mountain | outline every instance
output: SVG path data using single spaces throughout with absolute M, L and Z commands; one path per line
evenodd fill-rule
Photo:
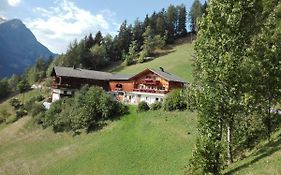
M 38 42 L 36 38 L 30 30 L 25 26 L 21 20 L 17 19 L 10 20 L 6 21 L 2 18 L 0 18 L 0 74 L 0 78 L 14 74 L 19 74 L 23 72 L 27 67 L 35 63 L 36 59 L 40 57 L 47 59 L 51 56 L 56 56 L 50 50 L 39 42 Z
M 5 18 L 4 18 L 0 16 L 0 24 L 4 22 L 6 22 Z

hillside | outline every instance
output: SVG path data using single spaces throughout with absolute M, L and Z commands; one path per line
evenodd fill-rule
M 54 133 L 50 128 L 44 129 L 33 124 L 30 116 L 25 117 L 12 124 L 5 125 L 0 123 L 0 174 L 93 174 L 183 174 L 193 149 L 197 134 L 196 129 L 196 114 L 188 112 L 177 112 L 151 111 L 137 114 L 135 106 L 130 106 L 130 113 L 119 120 L 109 122 L 107 126 L 100 130 L 92 133 L 79 135 L 74 137 L 68 133 Z M 264 174 L 280 174 L 281 140 L 281 129 L 273 135 L 273 143 L 262 142 L 253 150 L 246 155 L 249 157 L 235 163 L 230 167 L 224 170 L 225 174 L 243 174 L 247 175 Z M 192 45 L 188 44 L 175 46 L 174 52 L 146 63 L 120 68 L 114 72 L 129 73 L 135 73 L 147 67 L 152 68 L 164 67 L 167 70 L 189 81 L 193 80 L 191 75 L 192 67 L 191 65 Z M 35 90 L 17 96 L 21 99 L 27 100 L 32 97 L 42 93 L 42 91 Z M 0 110 L 5 109 L 10 113 L 14 112 L 7 101 L 0 104 Z
M 0 174 L 108 174 L 183 174 L 185 166 L 191 156 L 191 151 L 195 142 L 196 134 L 196 119 L 195 114 L 188 112 L 174 112 L 152 111 L 141 113 L 136 113 L 136 108 L 131 106 L 129 115 L 124 116 L 120 120 L 112 121 L 100 131 L 73 137 L 67 133 L 59 133 L 55 134 L 51 129 L 42 129 L 41 127 L 33 125 L 31 117 L 27 116 L 12 124 L 4 125 L 0 125 Z M 148 65 L 157 68 L 161 66 L 170 71 L 188 80 L 192 80 L 190 72 L 190 57 L 184 54 L 191 55 L 192 46 L 187 44 L 176 47 L 174 52 L 165 56 L 156 59 L 148 63 L 132 66 L 119 71 L 121 72 L 130 71 L 135 73 Z M 25 100 L 42 92 L 34 90 L 18 97 Z M 7 109 L 8 112 L 13 113 L 8 101 L 0 104 L 0 109 Z M 179 67 L 178 62 L 182 62 Z
M 27 67 L 33 65 L 38 57 L 42 57 L 47 59 L 51 56 L 55 55 L 47 48 L 39 42 L 37 40 L 31 31 L 18 19 L 14 19 L 7 21 L 0 21 L 0 67 L 1 69 L 0 78 L 14 74 L 18 74 L 23 72 Z
M 225 171 L 225 174 L 230 175 L 230 174 L 241 175 L 255 175 L 259 174 L 266 175 L 277 175 L 281 174 L 281 168 L 280 164 L 281 160 L 281 128 L 279 128 L 279 129 L 273 136 L 272 143 L 268 143 L 267 141 L 261 142 L 258 146 L 257 144 L 256 149 L 252 150 L 249 154 L 248 157 L 243 160 L 239 161 L 235 163 Z
M 120 120 L 109 123 L 106 127 L 99 131 L 93 133 L 80 135 L 73 137 L 69 134 L 65 133 L 54 134 L 50 129 L 42 129 L 39 127 L 34 127 L 30 117 L 25 117 L 12 124 L 6 126 L 0 125 L 0 174 L 100 174 L 183 174 L 184 168 L 191 155 L 191 151 L 195 142 L 196 131 L 195 127 L 196 123 L 196 118 L 194 114 L 187 112 L 173 112 L 169 113 L 161 111 L 153 111 L 142 113 L 136 113 L 135 107 L 130 107 L 130 114 L 123 117 Z
M 192 81 L 193 80 L 192 73 L 192 62 L 193 46 L 190 44 L 180 44 L 182 45 L 178 45 L 171 50 L 169 54 L 163 56 L 148 62 L 142 64 L 138 64 L 130 66 L 124 67 L 121 66 L 114 70 L 114 72 L 122 73 L 126 74 L 133 74 L 137 72 L 139 72 L 145 69 L 146 68 L 152 68 L 159 69 L 159 67 L 162 67 L 169 72 L 170 72 L 188 81 Z

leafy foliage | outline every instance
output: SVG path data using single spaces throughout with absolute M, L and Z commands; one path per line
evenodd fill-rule
M 13 105 L 14 109 L 18 109 L 23 106 L 23 105 L 18 98 L 12 98 L 9 102 L 12 107 Z
M 149 110 L 150 108 L 146 102 L 144 101 L 143 101 L 139 103 L 137 109 L 138 112 L 144 112 Z
M 74 98 L 67 98 L 54 102 L 51 107 L 46 113 L 41 122 L 44 127 L 51 126 L 55 132 L 70 131 L 77 132 L 78 134 L 81 130 L 85 130 L 88 132 L 97 129 L 103 125 L 106 120 L 113 119 L 127 112 L 127 107 L 116 101 L 112 97 L 99 87 L 84 87 L 80 91 L 76 93 Z
M 162 102 L 156 102 L 152 104 L 151 107 L 152 110 L 158 110 L 162 108 Z
M 163 106 L 164 110 L 169 111 L 180 110 L 182 111 L 187 109 L 186 96 L 185 92 L 184 90 L 176 89 L 178 90 L 174 90 L 170 93 L 169 93 L 165 99 Z
M 262 4 L 260 0 L 254 1 L 227 1 L 223 3 L 217 0 L 209 1 L 206 13 L 199 25 L 198 38 L 195 45 L 196 56 L 195 63 L 195 73 L 198 90 L 197 110 L 199 118 L 199 128 L 200 138 L 197 145 L 199 150 L 204 150 L 206 145 L 211 145 L 210 152 L 203 152 L 203 154 L 195 150 L 194 154 L 195 160 L 193 162 L 198 163 L 195 167 L 200 168 L 203 173 L 221 174 L 221 168 L 220 157 L 226 155 L 227 164 L 231 164 L 233 160 L 233 150 L 239 147 L 239 143 L 235 144 L 234 142 L 249 136 L 239 134 L 239 127 L 248 122 L 246 117 L 242 118 L 241 116 L 248 116 L 252 112 L 249 107 L 246 98 L 246 94 L 252 89 L 248 89 L 249 78 L 248 73 L 249 69 L 247 61 L 248 51 L 251 47 L 252 43 L 252 39 L 260 30 L 260 23 L 262 12 Z M 221 149 L 216 149 L 217 145 L 227 145 Z M 219 154 L 212 159 L 208 159 L 210 155 L 214 155 Z M 209 169 L 203 167 L 218 167 Z M 198 160 L 207 160 L 203 162 Z

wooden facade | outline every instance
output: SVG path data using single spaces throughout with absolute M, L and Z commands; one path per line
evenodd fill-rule
M 58 67 L 56 71 L 55 67 L 52 72 L 53 80 L 52 86 L 53 90 L 53 101 L 58 99 L 62 96 L 67 95 L 73 95 L 75 90 L 81 88 L 84 84 L 93 85 L 101 87 L 105 90 L 111 92 L 119 101 L 131 103 L 138 103 L 141 101 L 148 101 L 149 103 L 153 103 L 157 101 L 162 101 L 166 94 L 170 92 L 171 90 L 180 88 L 184 88 L 185 82 L 178 79 L 172 75 L 166 72 L 162 71 L 155 71 L 150 69 L 146 69 L 143 71 L 133 76 L 125 76 L 107 73 L 94 71 L 92 72 L 88 70 L 80 70 L 68 68 Z M 95 75 L 97 74 L 101 75 L 98 77 Z

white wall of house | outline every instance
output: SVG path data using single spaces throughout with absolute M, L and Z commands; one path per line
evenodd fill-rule
M 144 101 L 148 103 L 148 104 L 152 104 L 156 102 L 160 102 L 164 100 L 165 96 L 164 94 L 145 93 L 135 92 L 127 92 L 125 93 L 124 102 L 131 104 L 137 104 L 142 101 Z
M 63 96 L 67 95 L 68 96 L 74 95 L 74 90 L 68 89 L 69 90 L 63 89 L 53 89 L 52 100 L 52 102 L 54 102 L 58 100 Z
M 54 93 L 52 95 L 52 102 L 54 102 L 60 99 L 60 94 Z

